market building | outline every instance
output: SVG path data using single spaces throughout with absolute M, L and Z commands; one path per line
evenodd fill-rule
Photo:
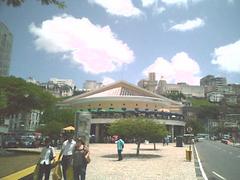
M 141 117 L 150 118 L 160 123 L 165 124 L 169 132 L 169 135 L 173 138 L 179 135 L 184 135 L 184 130 L 185 122 L 184 117 L 182 113 L 182 109 L 183 105 L 179 102 L 174 101 L 165 97 L 151 92 L 129 83 L 124 81 L 119 81 L 114 83 L 86 93 L 73 97 L 67 99 L 62 102 L 61 107 L 70 107 L 74 108 L 78 111 L 85 111 L 90 112 L 92 116 L 91 123 L 91 134 L 95 136 L 97 142 L 104 142 L 106 137 L 108 136 L 107 131 L 107 127 L 113 122 L 119 119 L 131 117 Z

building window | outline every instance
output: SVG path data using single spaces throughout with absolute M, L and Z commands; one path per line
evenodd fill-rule
M 148 104 L 146 104 L 146 107 L 148 107 Z
M 98 105 L 101 106 L 101 104 Z
M 125 106 L 125 104 L 122 105 Z
M 113 106 L 113 104 L 109 104 L 112 106 Z
M 138 104 L 135 105 L 138 106 Z

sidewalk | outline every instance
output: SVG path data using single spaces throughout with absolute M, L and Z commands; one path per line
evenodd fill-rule
M 116 144 L 90 144 L 91 162 L 87 168 L 87 180 L 153 180 L 193 180 L 197 179 L 195 172 L 194 161 L 188 162 L 185 159 L 185 151 L 186 147 L 175 147 L 175 144 L 170 144 L 167 146 L 162 146 L 162 144 L 157 144 L 157 150 L 153 150 L 153 144 L 141 144 L 140 156 L 138 157 L 135 156 L 136 150 L 136 144 L 126 144 L 124 149 L 123 154 L 124 159 L 121 161 L 117 161 Z

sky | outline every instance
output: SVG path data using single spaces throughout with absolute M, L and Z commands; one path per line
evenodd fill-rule
M 240 1 L 236 0 L 112 0 L 75 0 L 67 1 L 64 10 L 52 5 L 41 5 L 38 0 L 27 1 L 20 7 L 8 7 L 0 1 L 0 21 L 5 24 L 13 35 L 13 44 L 11 58 L 10 74 L 24 79 L 31 77 L 41 82 L 47 82 L 50 78 L 73 79 L 79 89 L 86 80 L 94 80 L 107 84 L 115 81 L 122 80 L 135 84 L 142 79 L 148 79 L 148 72 L 155 72 L 157 80 L 163 79 L 170 83 L 186 82 L 191 85 L 199 85 L 201 78 L 207 75 L 222 76 L 227 78 L 228 83 L 240 83 Z

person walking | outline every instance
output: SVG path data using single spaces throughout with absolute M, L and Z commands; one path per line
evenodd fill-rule
M 73 168 L 74 180 L 85 180 L 86 174 L 86 170 L 88 162 L 87 161 L 86 156 L 89 156 L 89 151 L 87 147 L 86 145 L 85 147 L 85 142 L 80 138 L 76 140 L 76 144 L 75 148 L 73 152 Z
M 67 134 L 67 140 L 64 141 L 60 152 L 58 160 L 60 160 L 60 159 L 62 155 L 62 161 L 61 161 L 63 176 L 64 180 L 67 180 L 67 170 L 70 166 L 72 162 L 72 159 L 73 151 L 75 147 L 76 143 L 73 139 L 73 135 L 71 134 Z
M 47 138 L 45 141 L 45 146 L 42 150 L 40 155 L 39 164 L 38 180 L 42 180 L 44 174 L 45 178 L 45 180 L 49 180 L 49 177 L 51 169 L 51 161 L 55 158 L 55 154 L 54 149 L 51 145 L 50 147 L 50 139 Z
M 167 145 L 168 146 L 169 141 L 169 137 L 167 135 L 165 138 L 165 142 Z
M 124 142 L 120 137 L 121 136 L 118 136 L 118 140 L 114 142 L 117 144 L 118 157 L 118 161 L 121 161 L 123 159 L 122 154 L 122 153 L 124 146 L 125 143 Z

